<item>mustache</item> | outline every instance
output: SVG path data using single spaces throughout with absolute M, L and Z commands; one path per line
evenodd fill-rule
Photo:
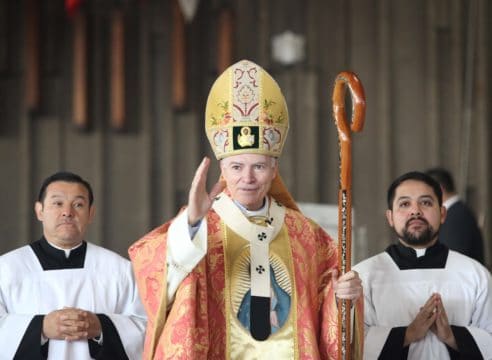
M 411 221 L 418 220 L 423 222 L 427 225 L 429 225 L 429 223 L 425 218 L 418 216 L 417 217 L 413 217 L 408 220 L 405 224 L 405 227 L 408 228 Z

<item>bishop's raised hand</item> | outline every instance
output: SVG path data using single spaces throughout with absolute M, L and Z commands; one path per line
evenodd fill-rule
M 208 172 L 210 165 L 210 159 L 205 156 L 196 171 L 190 188 L 188 204 L 188 222 L 190 225 L 194 225 L 204 218 L 207 213 L 210 209 L 216 196 L 226 187 L 225 182 L 220 180 L 213 186 L 209 193 L 207 192 L 206 185 Z

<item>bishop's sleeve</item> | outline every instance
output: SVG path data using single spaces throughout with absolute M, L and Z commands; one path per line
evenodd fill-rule
M 195 233 L 191 236 L 188 224 L 188 213 L 186 208 L 173 221 L 170 226 L 167 241 L 168 242 L 167 261 L 168 266 L 167 273 L 167 298 L 168 306 L 172 305 L 176 291 L 181 283 L 203 258 L 206 254 L 207 250 L 207 222 L 206 218 L 203 219 Z

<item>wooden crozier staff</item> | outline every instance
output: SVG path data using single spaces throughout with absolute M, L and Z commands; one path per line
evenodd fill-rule
M 351 267 L 351 248 L 352 214 L 351 188 L 352 184 L 351 169 L 351 131 L 358 132 L 362 130 L 364 122 L 365 108 L 365 97 L 363 88 L 361 83 L 355 74 L 350 72 L 341 72 L 336 77 L 332 100 L 333 102 L 333 115 L 338 132 L 340 149 L 339 160 L 340 171 L 338 201 L 338 255 L 339 261 L 338 270 L 340 275 L 350 271 Z M 338 332 L 339 338 L 338 355 L 338 359 L 351 359 L 351 331 L 350 300 L 338 301 Z M 346 87 L 349 87 L 352 104 L 352 113 L 351 124 L 348 123 L 345 108 Z

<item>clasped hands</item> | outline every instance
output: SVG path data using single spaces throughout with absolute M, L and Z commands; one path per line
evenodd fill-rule
M 99 337 L 101 333 L 101 324 L 96 314 L 85 310 L 71 307 L 67 307 L 62 309 L 51 312 L 45 315 L 43 322 L 43 327 L 42 332 L 45 337 L 49 339 L 54 339 L 70 341 L 90 339 Z
M 427 333 L 430 330 L 444 343 L 455 350 L 458 350 L 457 343 L 449 323 L 448 319 L 440 294 L 434 293 L 420 309 L 419 313 L 406 329 L 404 344 L 404 346 L 407 346 L 414 342 L 421 340 Z

